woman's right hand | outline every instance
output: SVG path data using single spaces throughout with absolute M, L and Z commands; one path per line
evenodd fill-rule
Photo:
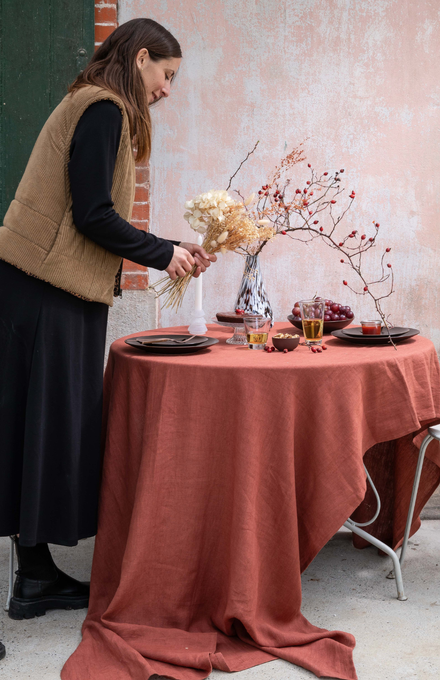
M 166 271 L 171 279 L 174 280 L 179 277 L 183 277 L 186 273 L 190 272 L 193 267 L 196 263 L 192 255 L 184 248 L 174 245 L 174 253 L 170 263 L 165 271 Z

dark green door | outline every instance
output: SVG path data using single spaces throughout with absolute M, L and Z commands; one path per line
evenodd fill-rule
M 0 0 L 0 226 L 10 202 L 13 198 L 35 141 L 48 116 L 66 94 L 67 87 L 92 56 L 94 48 L 94 0 Z

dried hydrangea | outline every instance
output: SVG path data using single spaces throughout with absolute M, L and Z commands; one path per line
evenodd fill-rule
M 186 212 L 183 217 L 188 221 L 193 230 L 204 235 L 212 222 L 220 223 L 225 221 L 225 212 L 237 205 L 237 202 L 232 199 L 225 190 L 213 190 L 197 196 L 193 199 L 185 203 Z

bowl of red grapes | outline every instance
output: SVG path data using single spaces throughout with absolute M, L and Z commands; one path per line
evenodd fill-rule
M 353 322 L 354 318 L 354 314 L 350 307 L 333 301 L 329 299 L 325 299 L 324 326 L 324 333 L 329 333 L 335 330 L 339 330 L 344 328 Z M 299 302 L 296 302 L 292 310 L 292 314 L 287 317 L 291 324 L 302 331 L 302 323 Z M 322 301 L 322 298 L 316 298 L 316 301 Z

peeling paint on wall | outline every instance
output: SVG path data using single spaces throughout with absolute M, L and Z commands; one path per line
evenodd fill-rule
M 440 348 L 439 256 L 440 252 L 440 7 L 436 1 L 388 0 L 195 0 L 120 0 L 120 23 L 138 16 L 148 16 L 164 24 L 181 41 L 184 57 L 171 97 L 154 109 L 154 149 L 152 159 L 152 231 L 160 236 L 187 240 L 193 236 L 182 217 L 184 200 L 212 188 L 224 188 L 240 161 L 259 138 L 258 154 L 246 165 L 238 184 L 247 192 L 261 184 L 286 150 L 305 140 L 307 160 L 322 170 L 346 169 L 347 190 L 355 189 L 357 200 L 347 219 L 347 229 L 367 229 L 374 219 L 381 223 L 381 243 L 392 248 L 392 261 L 396 277 L 396 294 L 388 301 L 387 310 L 396 324 L 416 326 Z M 354 307 L 357 319 L 372 312 L 365 298 L 358 298 L 342 287 L 342 274 L 335 252 L 315 244 L 309 246 L 277 240 L 263 251 L 262 268 L 266 285 L 277 320 L 285 319 L 295 300 L 318 292 Z M 204 278 L 204 307 L 208 317 L 233 306 L 243 266 L 240 256 L 228 255 L 211 268 Z M 189 323 L 193 298 L 190 292 L 180 313 L 162 310 L 162 326 Z M 307 169 L 298 165 L 298 182 Z

